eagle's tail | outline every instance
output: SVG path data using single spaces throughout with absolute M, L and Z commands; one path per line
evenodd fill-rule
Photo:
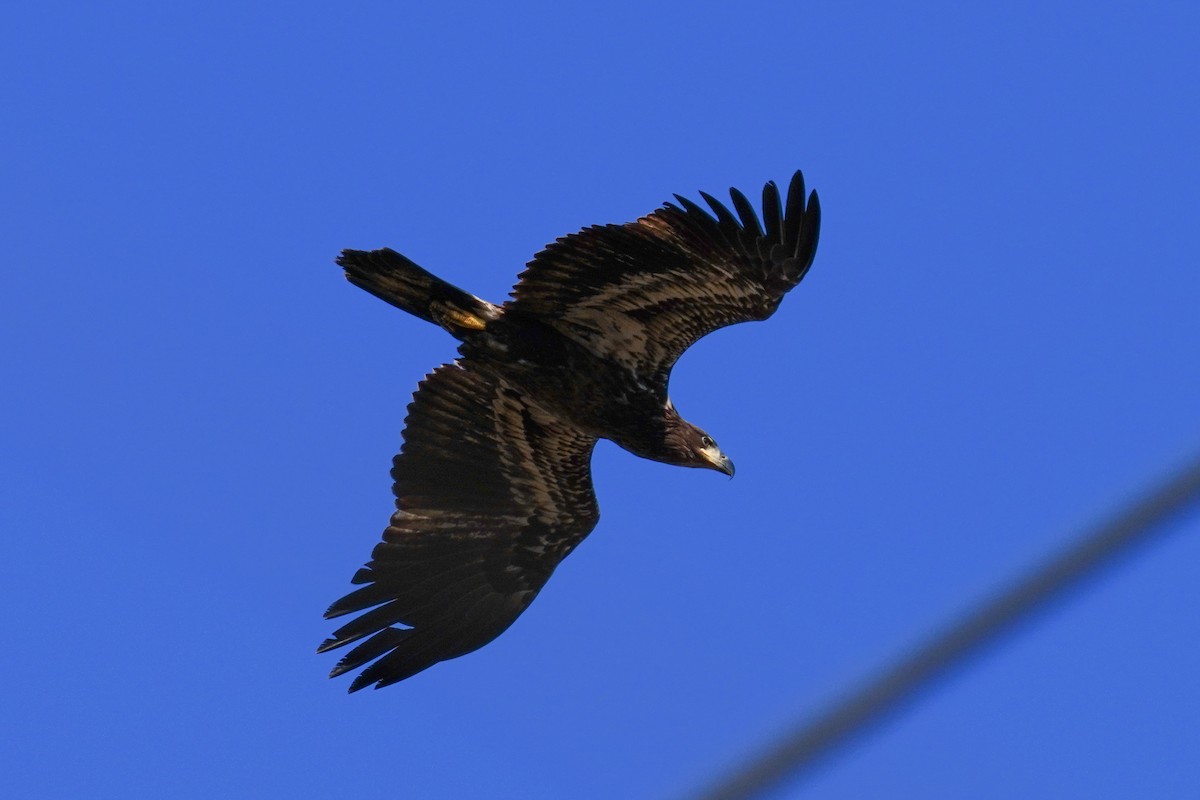
M 393 305 L 423 319 L 439 325 L 460 339 L 471 332 L 484 329 L 487 323 L 501 316 L 499 308 L 435 276 L 402 255 L 388 248 L 370 251 L 344 250 L 336 262 L 345 269 L 347 280 Z

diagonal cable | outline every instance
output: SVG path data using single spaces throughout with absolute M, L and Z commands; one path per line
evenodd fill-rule
M 933 680 L 1076 583 L 1128 551 L 1131 546 L 1150 537 L 1200 499 L 1200 458 L 1080 538 L 1077 542 L 1009 586 L 823 712 L 789 732 L 699 795 L 699 800 L 748 800 L 778 787 L 782 781 L 796 778 L 820 759 L 908 699 Z

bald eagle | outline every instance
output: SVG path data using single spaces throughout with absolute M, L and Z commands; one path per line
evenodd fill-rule
M 435 369 L 420 383 L 408 410 L 401 449 L 392 469 L 397 508 L 367 564 L 351 578 L 359 588 L 331 605 L 325 618 L 359 614 L 320 645 L 319 653 L 359 641 L 332 670 L 331 678 L 369 664 L 351 683 L 349 691 L 395 684 L 439 662 L 472 652 L 498 637 L 529 606 L 557 566 L 596 526 L 599 515 L 589 467 L 596 440 L 604 437 L 637 456 L 679 466 L 711 469 L 733 476 L 734 465 L 706 432 L 681 418 L 667 394 L 671 369 L 682 353 L 704 335 L 730 324 L 768 318 L 809 270 L 817 247 L 820 213 L 816 192 L 806 195 L 802 173 L 795 172 L 783 203 L 773 181 L 762 189 L 762 223 L 743 193 L 730 189 L 734 213 L 708 194 L 700 193 L 714 215 L 682 197 L 631 223 L 590 227 L 558 240 L 536 255 L 521 274 L 509 300 L 496 306 L 441 280 L 393 250 L 345 250 L 337 260 L 351 283 L 418 317 L 441 326 L 460 341 L 458 360 Z

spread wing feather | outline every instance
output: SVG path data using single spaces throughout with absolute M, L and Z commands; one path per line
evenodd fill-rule
M 541 318 L 559 331 L 604 357 L 615 359 L 636 372 L 664 381 L 678 357 L 699 338 L 726 325 L 768 318 L 811 266 L 818 240 L 820 209 L 815 191 L 806 198 L 802 173 L 794 174 L 784 204 L 773 181 L 763 189 L 763 225 L 745 195 L 732 188 L 731 197 L 736 215 L 713 197 L 701 193 L 715 217 L 688 199 L 676 196 L 679 206 L 670 203 L 636 222 L 587 228 L 553 243 L 536 256 L 521 275 L 507 308 Z
M 476 650 L 503 632 L 532 601 L 559 562 L 593 529 L 599 517 L 590 474 L 590 458 L 595 440 L 528 403 L 517 391 L 465 361 L 439 367 L 422 382 L 410 407 L 402 447 L 392 470 L 398 507 L 368 563 L 351 581 L 361 587 L 330 606 L 326 618 L 364 612 L 335 632 L 319 649 L 324 651 L 364 639 L 339 662 L 331 675 L 339 675 L 373 661 L 351 684 L 351 692 L 373 683 L 378 687 L 396 683 L 438 662 Z

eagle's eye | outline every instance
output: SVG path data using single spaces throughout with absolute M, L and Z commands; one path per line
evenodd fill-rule
M 706 448 L 713 447 L 715 443 L 709 436 L 705 435 L 701 439 L 701 443 L 702 447 Z

